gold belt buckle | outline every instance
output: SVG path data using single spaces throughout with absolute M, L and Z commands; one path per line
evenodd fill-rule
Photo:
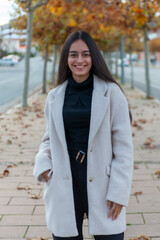
M 83 154 L 81 159 L 80 162 L 81 163 L 82 163 L 85 157 L 85 153 L 81 150 L 77 153 L 76 158 L 77 161 L 81 152 Z

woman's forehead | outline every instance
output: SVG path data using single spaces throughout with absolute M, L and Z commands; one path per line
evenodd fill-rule
M 89 49 L 87 45 L 83 40 L 80 39 L 75 41 L 71 44 L 70 51 L 78 51 L 80 50 L 83 51 L 81 50 L 85 51 L 89 51 Z

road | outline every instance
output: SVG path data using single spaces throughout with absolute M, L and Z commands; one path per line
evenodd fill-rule
M 150 74 L 151 88 L 151 95 L 159 99 L 160 99 L 160 67 L 153 67 L 151 66 L 149 70 Z M 144 67 L 140 66 L 134 66 L 134 78 L 135 86 L 141 89 L 146 92 L 145 72 L 145 71 Z M 130 67 L 125 67 L 125 79 L 127 82 L 131 82 L 131 71 Z M 121 74 L 121 70 L 119 67 L 119 75 Z
M 19 102 L 21 102 L 23 93 L 24 81 L 25 66 L 24 65 L 24 59 L 16 65 L 12 67 L 10 66 L 0 66 L 0 112 L 4 112 L 5 111 L 10 107 L 14 105 Z M 43 67 L 43 62 L 42 57 L 38 56 L 30 59 L 30 69 L 29 90 L 29 95 L 39 87 L 42 85 Z M 47 70 L 47 79 L 49 78 L 51 73 L 52 67 L 52 63 L 48 61 Z
M 24 80 L 24 59 L 15 66 L 13 67 L 5 67 L 0 66 L 0 112 L 4 112 L 5 111 L 10 107 L 21 101 L 23 92 Z M 41 57 L 34 57 L 36 58 L 31 58 L 29 86 L 29 94 L 31 94 L 36 88 L 40 87 L 42 83 L 43 69 L 43 61 Z M 160 99 L 160 68 L 155 67 L 151 67 L 150 70 L 150 75 L 152 90 L 152 96 L 156 97 L 156 98 Z M 145 81 L 145 74 L 144 67 L 140 67 L 134 66 L 134 76 L 135 86 L 136 86 L 144 91 L 145 91 L 146 86 Z M 127 82 L 130 82 L 130 67 L 125 67 L 125 78 Z M 51 73 L 52 67 L 52 62 L 48 62 L 47 71 L 47 78 L 49 78 Z M 119 69 L 119 75 L 121 74 L 120 67 Z M 113 68 L 113 73 L 115 72 Z

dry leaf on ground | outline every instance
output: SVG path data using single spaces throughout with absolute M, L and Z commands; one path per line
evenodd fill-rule
M 12 141 L 8 139 L 7 142 L 8 144 L 12 144 Z
M 141 195 L 142 193 L 142 191 L 138 191 L 133 194 L 134 195 Z
M 134 165 L 134 169 L 138 169 L 140 168 L 136 165 Z
M 157 175 L 157 178 L 160 178 L 160 170 L 159 170 L 155 172 L 155 175 Z
M 3 173 L 1 175 L 0 173 L 0 178 L 7 177 L 9 174 L 9 170 L 5 169 Z
M 145 119 L 139 119 L 136 121 L 142 122 L 140 123 L 144 124 L 148 121 Z
M 17 164 L 11 164 L 6 167 L 8 168 L 17 167 Z
M 40 197 L 38 195 L 34 194 L 33 193 L 30 197 L 30 198 L 35 199 L 40 199 Z
M 23 187 L 17 187 L 17 190 L 26 190 L 27 191 L 31 189 L 29 186 L 25 186 Z
M 131 240 L 149 240 L 149 237 L 144 235 L 140 235 L 140 236 L 128 239 Z

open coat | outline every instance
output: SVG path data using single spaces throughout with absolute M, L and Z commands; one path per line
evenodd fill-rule
M 91 117 L 87 158 L 87 186 L 89 213 L 88 214 L 88 231 L 90 235 L 100 235 L 117 234 L 123 232 L 126 227 L 125 207 L 128 203 L 130 193 L 131 185 L 133 162 L 132 136 L 131 132 L 128 107 L 128 103 L 124 95 L 117 84 L 109 82 L 107 83 L 94 75 L 93 90 L 91 112 Z M 48 228 L 54 235 L 62 237 L 77 236 L 78 232 L 76 223 L 72 183 L 72 179 L 69 156 L 68 154 L 62 113 L 65 91 L 68 81 L 66 81 L 49 92 L 46 102 L 45 109 L 45 115 L 47 128 L 37 155 L 34 170 L 34 176 L 40 181 L 44 181 L 41 174 L 45 171 L 50 169 L 53 173 L 51 179 L 44 185 L 44 197 L 46 212 L 46 219 Z M 108 218 L 107 200 L 118 203 L 124 206 L 120 214 L 117 219 L 113 221 L 112 218 Z

